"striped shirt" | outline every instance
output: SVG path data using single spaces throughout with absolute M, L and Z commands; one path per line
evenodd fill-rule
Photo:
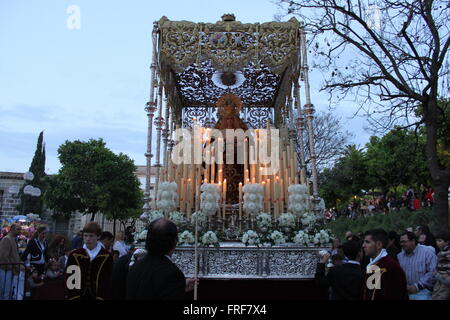
M 408 254 L 403 250 L 397 255 L 399 263 L 406 275 L 407 281 L 407 285 L 414 285 L 418 288 L 418 284 L 431 290 L 432 290 L 435 280 L 433 273 L 436 271 L 437 262 L 438 260 L 436 254 L 433 253 L 433 251 L 426 247 L 419 244 L 412 253 Z

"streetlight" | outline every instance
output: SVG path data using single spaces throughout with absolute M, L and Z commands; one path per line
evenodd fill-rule
M 23 190 L 24 194 L 27 195 L 34 197 L 40 197 L 42 193 L 40 189 L 40 188 L 32 186 L 33 185 L 26 185 Z M 31 172 L 28 172 L 24 173 L 23 177 L 26 182 L 32 181 L 34 178 L 34 174 Z M 24 212 L 24 205 L 25 201 L 23 201 L 22 204 L 22 215 Z

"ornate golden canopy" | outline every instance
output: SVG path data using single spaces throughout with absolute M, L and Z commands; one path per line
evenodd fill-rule
M 277 95 L 284 93 L 283 84 L 291 81 L 293 75 L 298 76 L 300 65 L 300 24 L 294 17 L 286 22 L 249 23 L 245 24 L 235 20 L 234 14 L 225 14 L 220 22 L 212 23 L 197 23 L 185 21 L 172 21 L 165 17 L 161 18 L 157 24 L 158 36 L 158 63 L 160 76 L 166 91 L 173 97 L 168 97 L 175 112 L 184 107 L 210 107 L 215 105 L 218 98 L 227 93 L 233 93 L 242 99 L 243 107 L 276 107 Z

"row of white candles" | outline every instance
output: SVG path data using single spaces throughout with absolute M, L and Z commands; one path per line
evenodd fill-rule
M 258 150 L 258 144 L 260 140 L 258 128 L 256 129 L 254 139 L 255 145 L 249 146 L 248 137 L 244 141 L 244 181 L 239 183 L 239 217 L 242 218 L 243 191 L 242 190 L 243 184 L 256 183 L 261 184 L 264 189 L 264 211 L 269 212 L 273 209 L 276 218 L 287 208 L 288 192 L 288 188 L 290 184 L 299 184 L 297 161 L 297 153 L 294 149 L 292 142 L 284 146 L 280 152 L 279 171 L 276 173 L 269 174 L 269 166 L 261 163 L 258 158 L 258 151 L 255 155 L 255 163 L 249 163 L 249 153 L 250 147 Z M 213 146 L 210 151 L 206 151 L 207 160 L 205 169 L 199 164 L 181 164 L 177 165 L 172 162 L 169 152 L 167 151 L 164 168 L 161 172 L 160 181 L 174 181 L 178 184 L 179 204 L 180 212 L 185 212 L 189 218 L 193 210 L 198 211 L 200 206 L 200 202 L 201 184 L 206 183 L 218 184 L 221 196 L 222 210 L 218 210 L 218 216 L 222 215 L 225 219 L 226 209 L 226 205 L 227 182 L 224 178 L 224 174 L 223 163 L 217 163 L 216 158 L 223 155 L 218 155 Z M 269 144 L 268 148 L 270 151 L 270 128 L 268 124 L 267 131 Z M 201 139 L 201 142 L 209 144 L 210 139 Z M 195 136 L 190 142 L 194 145 Z M 201 132 L 205 132 L 206 128 L 201 128 Z

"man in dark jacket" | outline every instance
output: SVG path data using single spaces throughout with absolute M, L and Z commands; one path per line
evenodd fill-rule
M 121 300 L 125 299 L 126 295 L 126 281 L 129 269 L 130 260 L 133 254 L 132 252 L 128 252 L 127 254 L 121 257 L 116 261 L 114 262 L 112 276 L 111 300 Z
M 194 279 L 186 279 L 181 270 L 172 262 L 171 257 L 177 244 L 178 238 L 178 233 L 176 225 L 172 221 L 161 218 L 152 222 L 149 227 L 146 242 L 147 255 L 135 263 L 128 272 L 127 281 L 126 298 L 129 300 L 135 299 L 146 300 L 181 300 L 186 298 L 186 292 L 193 290 Z
M 315 278 L 317 285 L 331 287 L 331 300 L 356 300 L 360 298 L 360 294 L 365 276 L 364 270 L 361 267 L 359 261 L 361 257 L 361 242 L 356 240 L 351 240 L 346 242 L 342 245 L 342 249 L 345 255 L 348 259 L 347 262 L 337 266 L 331 267 L 327 275 L 325 275 L 325 264 L 329 257 L 329 253 L 323 256 L 320 263 L 317 266 Z

